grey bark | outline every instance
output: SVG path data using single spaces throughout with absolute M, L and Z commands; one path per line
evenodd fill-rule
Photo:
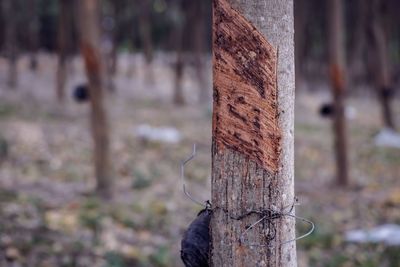
M 282 243 L 295 237 L 295 222 L 292 218 L 284 217 L 268 222 L 264 221 L 247 234 L 246 239 L 254 243 L 266 245 L 268 247 L 250 246 L 246 244 L 240 244 L 239 240 L 246 227 L 255 222 L 259 217 L 251 215 L 241 220 L 232 220 L 230 216 L 239 216 L 247 211 L 260 208 L 264 209 L 281 210 L 293 204 L 294 198 L 294 115 L 295 78 L 294 55 L 294 30 L 293 1 L 269 0 L 229 0 L 228 2 L 263 34 L 270 44 L 278 50 L 277 80 L 278 104 L 275 108 L 278 115 L 278 123 L 281 131 L 280 152 L 277 172 L 271 172 L 233 148 L 227 148 L 222 152 L 218 151 L 215 136 L 213 136 L 212 185 L 212 202 L 214 209 L 211 225 L 212 244 L 211 259 L 211 266 L 285 266 L 290 267 L 297 266 L 295 242 Z M 214 106 L 218 97 L 228 97 L 215 95 L 217 90 L 214 85 Z M 276 230 L 275 236 L 271 237 L 273 230 Z

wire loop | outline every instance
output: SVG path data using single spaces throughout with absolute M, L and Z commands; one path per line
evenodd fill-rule
M 271 209 L 257 210 L 252 210 L 242 215 L 236 217 L 230 216 L 231 219 L 236 220 L 241 220 L 248 216 L 252 214 L 257 214 L 261 217 L 255 222 L 250 225 L 240 236 L 239 240 L 240 244 L 245 243 L 245 235 L 261 222 L 266 221 L 273 225 L 270 221 L 277 219 L 287 216 L 306 223 L 310 225 L 310 228 L 307 233 L 293 239 L 285 241 L 280 243 L 279 246 L 287 244 L 307 237 L 313 233 L 315 226 L 313 222 L 305 218 L 292 214 L 293 209 L 294 211 L 294 206 L 298 205 L 298 200 L 299 199 L 295 198 L 292 204 L 283 208 L 281 211 L 275 211 Z M 196 144 L 193 144 L 192 152 L 190 156 L 181 162 L 180 168 L 181 174 L 182 185 L 183 191 L 187 198 L 191 200 L 192 202 L 201 206 L 205 209 L 212 211 L 218 207 L 213 208 L 211 202 L 208 200 L 202 202 L 196 199 L 191 195 L 187 189 L 185 175 L 185 167 L 196 155 Z M 269 229 L 273 229 L 272 239 L 270 236 L 268 240 L 272 240 L 275 238 L 276 232 L 275 226 Z M 267 244 L 268 245 L 261 244 L 246 244 L 251 246 L 274 247 Z M 287 212 L 282 212 L 289 207 L 291 209 Z M 222 209 L 224 212 L 228 213 L 228 210 Z

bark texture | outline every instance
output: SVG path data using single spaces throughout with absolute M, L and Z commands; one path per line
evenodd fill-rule
M 98 0 L 86 0 L 80 2 L 81 18 L 80 23 L 81 41 L 81 49 L 84 59 L 88 79 L 91 105 L 91 119 L 92 133 L 94 141 L 94 153 L 95 173 L 97 181 L 97 190 L 100 195 L 106 197 L 110 197 L 112 192 L 112 183 L 110 171 L 108 121 L 103 101 L 104 83 L 103 75 L 104 71 L 100 50 L 98 46 L 100 43 L 99 23 L 98 19 L 99 11 L 99 4 Z
M 345 106 L 345 90 L 346 86 L 345 69 L 345 51 L 343 19 L 343 4 L 342 0 L 329 0 L 328 10 L 329 40 L 329 50 L 330 70 L 331 86 L 334 99 L 334 106 L 335 114 L 333 122 L 334 139 L 334 145 L 336 161 L 336 183 L 341 186 L 344 186 L 348 184 L 348 171 L 347 148 L 346 121 L 344 112 Z
M 213 214 L 211 225 L 212 244 L 211 253 L 211 266 L 297 266 L 296 259 L 295 242 L 282 243 L 295 237 L 294 219 L 285 216 L 270 220 L 264 220 L 242 235 L 248 227 L 260 219 L 260 215 L 247 213 L 260 210 L 288 211 L 294 200 L 293 158 L 294 86 L 295 81 L 294 68 L 294 48 L 293 1 L 267 0 L 248 1 L 244 0 L 213 0 L 213 87 L 214 95 L 212 169 L 212 192 Z

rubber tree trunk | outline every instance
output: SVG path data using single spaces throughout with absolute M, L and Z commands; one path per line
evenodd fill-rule
M 139 32 L 143 51 L 145 59 L 146 65 L 146 81 L 150 83 L 154 83 L 154 76 L 152 64 L 153 60 L 153 48 L 152 35 L 151 12 L 151 0 L 139 0 L 138 4 L 139 4 L 140 11 L 138 19 L 139 19 Z
M 137 69 L 136 56 L 135 56 L 137 48 L 136 41 L 135 43 L 136 34 L 132 31 L 128 38 L 129 38 L 130 49 L 129 54 L 129 63 L 126 74 L 127 74 L 128 77 L 133 77 L 136 73 Z M 128 25 L 130 24 L 134 25 L 135 23 L 134 18 L 131 18 Z
M 182 4 L 181 0 L 174 0 L 174 8 L 176 9 L 176 13 L 178 18 L 175 24 L 175 28 L 173 31 L 173 40 L 175 48 L 176 55 L 176 59 L 174 67 L 174 90 L 173 101 L 175 105 L 180 106 L 185 105 L 185 100 L 183 90 L 183 85 L 184 63 L 183 46 L 184 16 L 182 8 Z
M 17 78 L 18 74 L 17 69 L 17 41 L 16 36 L 17 30 L 16 28 L 17 24 L 16 15 L 15 0 L 2 0 L 2 8 L 4 21 L 5 35 L 5 47 L 6 53 L 8 60 L 8 73 L 7 84 L 10 89 L 14 89 L 17 85 Z
M 307 45 L 306 42 L 307 37 L 306 33 L 308 10 L 309 5 L 307 0 L 295 0 L 294 3 L 295 30 L 295 54 L 296 88 L 299 89 L 303 85 L 304 81 L 304 62 L 306 59 L 307 52 L 306 54 Z
M 109 148 L 109 134 L 108 121 L 103 101 L 104 85 L 104 81 L 103 77 L 104 69 L 99 46 L 100 42 L 99 15 L 99 0 L 86 0 L 84 1 L 79 1 L 80 5 L 80 32 L 81 36 L 80 39 L 81 51 L 84 58 L 85 65 L 89 86 L 91 109 L 91 119 L 92 133 L 94 141 L 94 152 L 95 174 L 97 181 L 97 190 L 100 195 L 107 198 L 112 196 L 112 183 L 110 171 Z
M 194 41 L 193 45 L 194 51 L 194 60 L 196 75 L 197 80 L 199 89 L 199 103 L 203 104 L 208 102 L 210 93 L 209 88 L 207 84 L 207 79 L 205 69 L 205 43 L 206 45 L 205 26 L 206 7 L 207 1 L 192 1 L 190 8 L 190 18 L 192 22 L 193 28 Z
M 29 8 L 28 12 L 29 22 L 28 20 L 29 26 L 29 37 L 30 53 L 29 66 L 31 71 L 35 71 L 37 70 L 38 62 L 37 55 L 39 43 L 39 19 L 38 12 L 39 14 L 38 4 L 37 0 L 29 0 L 28 3 Z
M 213 213 L 211 223 L 212 246 L 211 257 L 211 266 L 289 266 L 296 266 L 296 242 L 286 242 L 295 238 L 295 220 L 287 216 L 278 216 L 274 219 L 264 220 L 249 229 L 261 217 L 253 211 L 289 212 L 294 200 L 294 151 L 293 147 L 295 70 L 294 65 L 294 33 L 293 0 L 268 0 L 213 0 L 213 99 L 212 198 Z
M 68 46 L 68 41 L 69 43 L 68 37 L 70 37 L 70 24 L 68 20 L 69 14 L 67 13 L 72 11 L 70 8 L 71 0 L 60 0 L 59 5 L 59 14 L 58 37 L 58 61 L 56 83 L 56 93 L 57 99 L 60 103 L 64 102 L 65 96 L 65 89 L 67 77 L 67 64 L 68 58 L 67 54 Z
M 115 25 L 112 29 L 111 33 L 112 39 L 113 44 L 112 45 L 111 56 L 110 54 L 109 71 L 110 73 L 114 78 L 117 73 L 118 67 L 118 43 L 119 37 L 118 26 L 122 24 L 119 22 L 121 14 L 123 13 L 123 6 L 121 6 L 121 2 L 120 1 L 116 1 L 112 3 L 113 7 L 112 17 L 113 17 Z
M 106 86 L 109 91 L 112 92 L 116 91 L 115 78 L 117 70 L 117 34 L 119 22 L 120 9 L 121 1 L 109 1 L 108 4 L 108 8 L 103 11 L 108 10 L 108 12 L 102 14 L 103 25 L 102 29 L 103 41 L 107 45 L 103 45 L 103 49 L 105 68 L 106 72 L 105 73 Z M 113 23 L 105 22 L 108 20 L 114 21 Z
M 345 70 L 345 51 L 343 19 L 343 4 L 342 0 L 329 0 L 328 8 L 329 42 L 329 56 L 331 87 L 334 98 L 334 109 L 335 111 L 333 121 L 334 143 L 336 162 L 336 183 L 341 186 L 345 186 L 349 183 L 348 174 L 347 145 L 346 126 L 346 121 L 344 112 L 345 106 L 345 89 L 346 85 Z
M 382 109 L 382 117 L 385 127 L 395 129 L 395 125 L 390 101 L 392 96 L 393 90 L 391 82 L 390 67 L 388 56 L 389 56 L 388 45 L 386 34 L 384 29 L 383 20 L 385 16 L 380 5 L 381 1 L 373 0 L 371 7 L 372 14 L 371 25 L 371 31 L 373 40 L 372 45 L 373 43 L 374 54 L 376 57 L 375 71 L 376 76 L 375 80 L 376 86 Z
M 354 88 L 355 84 L 355 78 L 366 71 L 364 64 L 363 57 L 363 53 L 366 48 L 367 39 L 366 32 L 368 24 L 367 19 L 368 5 L 365 0 L 356 0 L 356 11 L 355 24 L 353 30 L 353 37 L 351 41 L 350 48 L 351 52 L 349 56 L 349 74 L 351 83 L 349 88 Z

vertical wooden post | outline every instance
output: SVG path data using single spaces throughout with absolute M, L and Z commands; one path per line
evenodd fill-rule
M 262 221 L 243 234 L 248 227 L 260 219 L 260 215 L 250 212 L 264 210 L 289 211 L 294 201 L 294 160 L 293 156 L 294 98 L 295 77 L 294 68 L 294 34 L 293 1 L 269 0 L 213 0 L 213 137 L 212 160 L 212 195 L 213 213 L 211 223 L 211 266 L 289 266 L 296 266 L 296 242 L 283 243 L 295 237 L 294 219 L 282 216 L 275 219 Z
M 348 183 L 348 169 L 347 150 L 346 121 L 344 112 L 345 106 L 345 95 L 346 81 L 344 36 L 343 17 L 343 5 L 342 0 L 329 0 L 328 8 L 329 42 L 330 77 L 331 81 L 331 86 L 334 99 L 334 109 L 335 111 L 333 123 L 335 158 L 336 156 L 336 183 L 341 186 L 346 186 Z
M 112 183 L 110 170 L 109 149 L 109 137 L 108 120 L 103 101 L 104 85 L 104 80 L 103 78 L 104 70 L 99 47 L 100 40 L 99 17 L 99 0 L 86 0 L 84 1 L 79 1 L 81 13 L 80 16 L 80 33 L 81 51 L 84 59 L 89 85 L 91 108 L 91 117 L 92 133 L 94 141 L 94 155 L 95 173 L 97 181 L 97 190 L 100 195 L 106 197 L 111 197 L 112 191 Z

